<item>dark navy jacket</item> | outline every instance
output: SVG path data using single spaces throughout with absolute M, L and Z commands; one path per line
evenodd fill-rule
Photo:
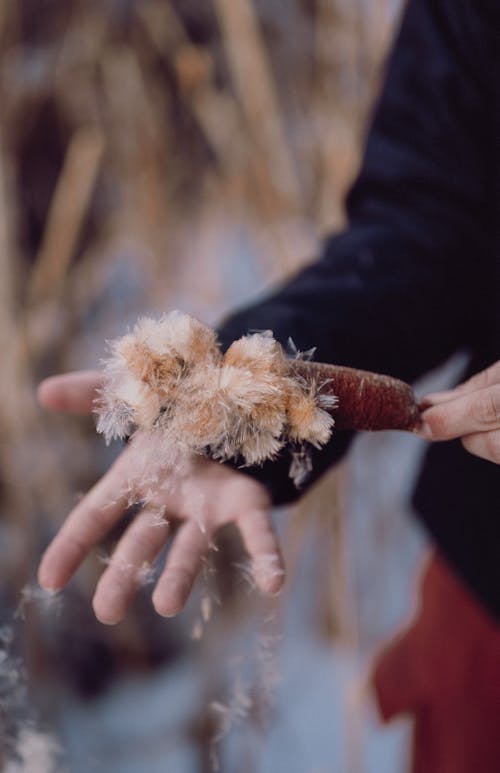
M 347 200 L 349 225 L 343 232 L 326 241 L 322 257 L 261 302 L 234 315 L 219 329 L 223 345 L 252 329 L 271 329 L 283 343 L 291 336 L 300 350 L 317 346 L 316 359 L 383 372 L 412 381 L 462 349 L 470 354 L 469 374 L 500 360 L 500 158 L 500 70 L 500 2 L 493 0 L 410 0 L 388 65 L 386 80 L 368 137 L 362 170 Z M 500 467 L 465 453 L 459 441 L 433 445 L 427 457 L 415 497 L 416 510 L 444 554 L 492 613 L 500 618 Z M 299 497 L 287 475 L 289 459 L 284 458 L 250 472 L 267 484 L 277 505 Z M 347 433 L 336 432 L 327 447 L 314 455 L 314 469 L 310 484 L 343 455 L 351 439 Z

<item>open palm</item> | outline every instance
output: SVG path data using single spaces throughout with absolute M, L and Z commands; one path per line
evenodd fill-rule
M 132 490 L 136 500 L 147 499 L 147 503 L 130 524 L 117 544 L 110 562 L 98 582 L 93 601 L 96 616 L 104 623 L 113 624 L 123 619 L 146 570 L 153 563 L 171 536 L 172 540 L 165 567 L 156 584 L 152 598 L 155 609 L 160 615 L 173 616 L 183 608 L 218 528 L 231 522 L 236 524 L 251 559 L 253 575 L 257 585 L 265 593 L 276 593 L 282 585 L 284 572 L 278 543 L 270 522 L 270 499 L 265 487 L 244 474 L 200 456 L 190 459 L 183 469 L 164 469 L 157 490 L 145 498 L 137 472 L 138 439 L 133 438 L 109 470 L 74 508 L 45 552 L 39 568 L 39 582 L 46 590 L 58 590 L 65 586 L 92 548 L 121 519 L 128 507 Z M 52 409 L 77 414 L 91 413 L 101 381 L 100 371 L 81 371 L 49 378 L 40 385 L 38 395 L 41 405 Z

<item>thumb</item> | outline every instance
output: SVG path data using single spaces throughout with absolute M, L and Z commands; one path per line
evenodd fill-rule
M 98 391 L 102 384 L 102 373 L 97 370 L 83 370 L 49 377 L 40 383 L 37 390 L 37 399 L 41 406 L 54 410 L 77 414 L 88 414 L 92 412 Z

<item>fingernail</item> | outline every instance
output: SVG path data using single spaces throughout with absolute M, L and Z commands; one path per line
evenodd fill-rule
M 102 624 L 108 626 L 114 626 L 121 622 L 121 618 L 116 618 L 112 616 L 98 615 L 96 612 L 95 615 L 98 621 Z
M 430 426 L 427 422 L 423 421 L 417 430 L 416 434 L 422 438 L 428 440 L 433 440 L 433 434 L 432 430 Z
M 59 586 L 54 583 L 42 581 L 39 578 L 38 583 L 41 589 L 51 596 L 55 596 L 57 594 L 62 590 L 63 586 Z
M 173 618 L 177 616 L 181 610 L 176 611 L 172 612 L 169 610 L 168 612 L 159 608 L 156 605 L 154 608 L 158 615 L 164 618 L 168 619 Z
M 154 608 L 158 615 L 165 618 L 172 618 L 177 616 L 182 611 L 184 604 L 184 599 L 176 599 L 171 597 L 169 600 L 162 598 L 158 599 L 154 594 L 152 599 Z

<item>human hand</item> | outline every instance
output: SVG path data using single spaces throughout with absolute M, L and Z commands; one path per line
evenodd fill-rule
M 144 575 L 171 536 L 173 523 L 179 524 L 168 553 L 166 565 L 156 584 L 152 599 L 156 611 L 162 616 L 173 616 L 184 607 L 217 529 L 232 522 L 238 528 L 251 560 L 252 574 L 259 589 L 267 594 L 280 591 L 284 577 L 283 564 L 278 543 L 270 522 L 270 498 L 264 486 L 246 475 L 201 456 L 189 460 L 182 469 L 162 469 L 162 479 L 155 494 L 147 493 L 147 503 L 130 524 L 117 544 L 110 562 L 98 583 L 93 600 L 94 613 L 102 623 L 113 624 L 123 619 Z M 137 441 L 134 437 L 108 471 L 74 508 L 45 552 L 38 573 L 40 585 L 47 590 L 59 590 L 65 586 L 94 545 L 106 535 L 125 513 L 133 491 L 135 501 L 145 498 L 137 472 Z M 43 381 L 38 390 L 39 403 L 44 407 L 75 414 L 91 414 L 101 381 L 100 371 L 82 371 L 53 377 Z
M 466 450 L 479 457 L 500 464 L 500 360 L 493 365 L 452 390 L 428 395 L 423 402 L 422 427 L 420 433 L 425 439 L 438 441 L 460 438 Z

